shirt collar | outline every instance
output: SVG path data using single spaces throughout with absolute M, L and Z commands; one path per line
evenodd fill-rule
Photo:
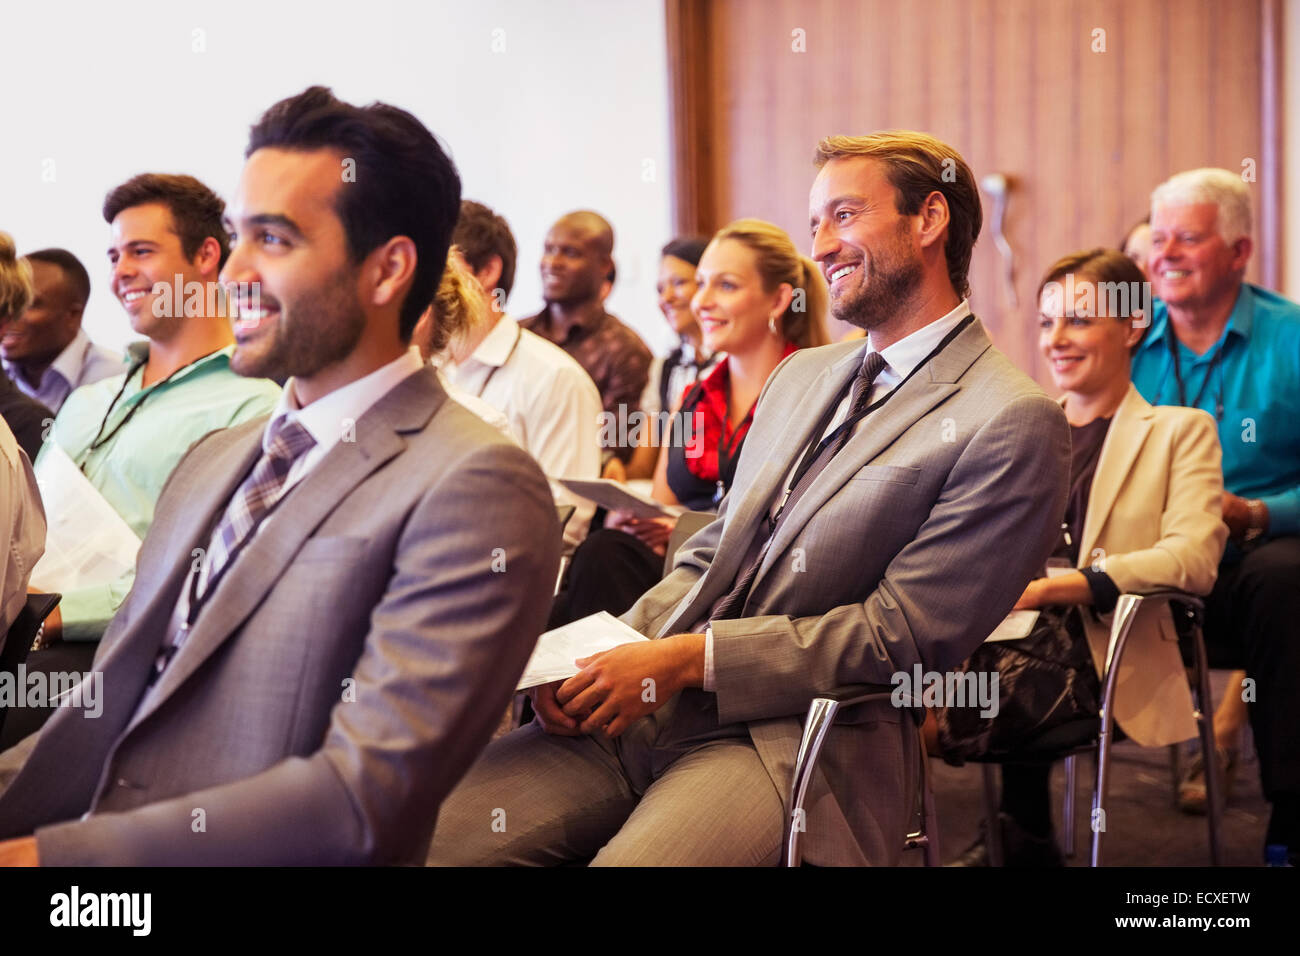
M 940 318 L 915 331 L 879 352 L 887 365 L 900 379 L 904 379 L 937 347 L 944 337 L 971 313 L 967 299 L 962 299 L 958 306 Z M 872 349 L 868 332 L 868 351 Z
M 36 392 L 42 390 L 51 383 L 51 375 L 57 376 L 65 384 L 71 386 L 79 376 L 86 352 L 90 345 L 90 341 L 84 330 L 79 327 L 75 337 L 58 355 L 41 376 L 35 387 Z M 21 373 L 16 363 L 12 363 L 7 360 L 0 360 L 11 378 L 18 382 Z
M 315 450 L 326 452 L 340 441 L 348 423 L 355 424 L 369 408 L 407 377 L 423 368 L 424 364 L 417 348 L 411 347 L 396 359 L 367 375 L 333 391 L 304 407 L 300 405 L 296 395 L 295 380 L 291 378 L 285 385 L 276 408 L 263 434 L 263 450 L 270 451 L 270 437 L 277 429 L 281 420 L 287 418 L 297 421 L 310 433 L 316 443 Z
M 1244 339 L 1249 339 L 1253 326 L 1255 297 L 1253 284 L 1243 282 L 1223 332 L 1215 347 L 1225 342 L 1229 335 L 1236 335 Z M 1153 321 L 1140 347 L 1140 351 L 1163 346 L 1166 336 L 1166 329 L 1170 321 L 1167 304 L 1162 300 L 1154 298 L 1152 309 Z M 1214 351 L 1213 347 L 1205 355 L 1211 355 Z
M 470 356 L 470 360 L 494 367 L 504 366 L 522 333 L 520 327 L 514 319 L 507 315 L 502 315 L 493 328 Z

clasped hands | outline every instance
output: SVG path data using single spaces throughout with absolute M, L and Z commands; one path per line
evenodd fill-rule
M 705 636 L 701 634 L 682 634 L 657 640 L 631 642 L 576 661 L 582 671 L 567 680 L 538 686 L 529 691 L 539 723 L 546 732 L 564 736 L 577 736 L 601 731 L 609 737 L 617 737 L 635 721 L 655 711 L 672 696 L 684 688 L 703 685 Z

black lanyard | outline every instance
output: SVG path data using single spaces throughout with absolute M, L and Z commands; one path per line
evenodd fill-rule
M 127 412 L 117 424 L 106 436 L 102 434 L 113 411 L 135 373 L 147 363 L 147 359 L 141 360 L 130 367 L 122 383 L 105 413 L 94 438 L 85 453 L 79 466 L 84 476 L 90 456 L 100 448 L 109 443 L 129 422 L 142 405 L 154 394 L 177 375 L 214 354 L 218 349 L 197 358 L 183 366 L 174 370 L 162 380 L 147 389 L 142 389 L 143 395 Z
M 475 394 L 476 397 L 481 398 L 493 377 L 499 369 L 505 366 L 510 360 L 518 346 L 520 340 L 523 336 L 523 329 L 517 329 L 517 335 L 506 356 L 499 365 L 492 366 Z
M 1166 344 L 1170 359 L 1162 376 L 1156 395 L 1155 405 L 1160 405 L 1164 385 L 1172 366 L 1177 386 L 1179 405 L 1195 408 L 1199 407 L 1211 379 L 1217 367 L 1219 374 L 1219 385 L 1215 405 L 1215 420 L 1221 422 L 1224 414 L 1224 387 L 1222 365 L 1222 357 L 1226 342 L 1226 336 L 1218 345 L 1207 369 L 1203 381 L 1192 402 L 1188 405 L 1184 381 L 1181 372 L 1181 366 L 1177 342 L 1172 320 L 1166 317 Z
M 851 392 L 856 376 L 852 377 L 823 414 L 788 485 L 777 511 L 770 518 L 770 526 L 774 529 L 791 494 L 826 447 L 839 440 L 840 436 L 853 428 L 868 415 L 882 406 L 908 382 L 919 370 L 927 365 L 945 349 L 964 329 L 974 321 L 974 315 L 970 314 L 946 335 L 932 351 L 908 373 L 898 386 L 867 407 L 854 414 L 850 414 L 834 431 L 819 440 L 818 436 L 822 434 L 833 419 L 840 405 Z M 868 345 L 863 348 L 862 359 L 867 353 Z

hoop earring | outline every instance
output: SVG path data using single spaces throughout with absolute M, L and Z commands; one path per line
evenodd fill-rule
M 775 317 L 770 317 L 767 324 L 770 332 L 773 336 L 779 336 L 778 330 L 777 330 L 775 322 Z

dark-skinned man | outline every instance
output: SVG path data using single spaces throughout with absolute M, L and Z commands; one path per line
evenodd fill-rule
M 598 388 L 605 412 L 627 417 L 640 410 L 640 398 L 647 382 L 652 355 L 644 341 L 603 307 L 602 286 L 613 270 L 613 229 L 604 218 L 591 211 L 576 211 L 561 217 L 549 230 L 544 243 L 541 271 L 545 307 L 536 315 L 520 321 L 520 325 L 562 347 L 588 372 Z M 613 451 L 622 460 L 629 458 L 633 448 L 623 446 Z

